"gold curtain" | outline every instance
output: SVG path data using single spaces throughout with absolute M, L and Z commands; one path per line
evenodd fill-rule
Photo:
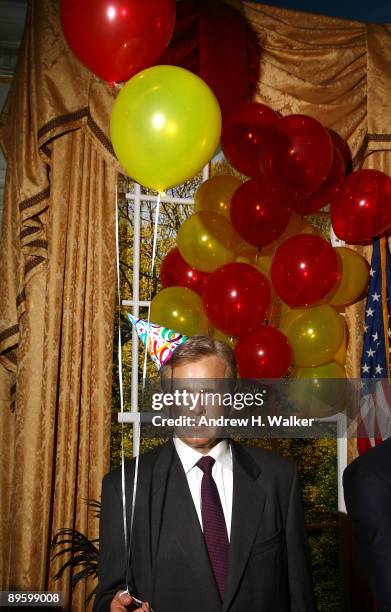
M 25 36 L 20 53 L 17 73 L 1 121 L 1 143 L 8 161 L 0 261 L 0 350 L 1 452 L 0 579 L 2 589 L 51 589 L 63 592 L 69 609 L 82 610 L 86 593 L 92 585 L 80 585 L 70 600 L 70 572 L 58 583 L 51 578 L 60 565 L 50 564 L 49 545 L 55 532 L 62 527 L 73 527 L 92 538 L 97 537 L 97 520 L 88 515 L 85 498 L 99 499 L 102 477 L 109 469 L 113 327 L 115 288 L 115 207 L 117 167 L 107 134 L 110 112 L 115 92 L 88 72 L 69 51 L 61 32 L 58 1 L 34 0 L 29 4 Z
M 318 119 L 326 126 L 335 130 L 348 141 L 353 155 L 354 168 L 375 168 L 391 174 L 391 75 L 388 61 L 391 56 L 391 26 L 368 24 L 246 2 L 244 8 L 246 16 L 257 35 L 261 48 L 259 79 L 256 100 L 268 105 L 284 114 L 295 113 L 305 113 Z M 349 343 L 347 357 L 347 376 L 354 378 L 359 378 L 363 331 L 363 319 L 365 300 L 346 309 L 346 318 L 349 330 Z M 355 457 L 357 444 L 352 440 L 349 445 L 348 461 Z M 357 247 L 358 251 L 370 261 L 371 247 Z
M 116 92 L 85 69 L 69 50 L 61 33 L 58 2 L 51 0 L 31 0 L 17 74 L 0 125 L 0 137 L 8 163 L 0 259 L 0 351 L 1 455 L 0 580 L 2 589 L 14 588 L 55 589 L 63 591 L 69 608 L 83 610 L 84 584 L 70 599 L 70 574 L 55 584 L 51 578 L 56 568 L 49 563 L 48 544 L 59 527 L 74 527 L 91 537 L 96 537 L 96 521 L 90 521 L 83 498 L 99 498 L 101 478 L 108 468 L 110 436 L 111 371 L 115 281 L 115 197 L 117 166 L 108 136 L 109 117 Z M 391 50 L 390 27 L 369 25 L 274 8 L 261 4 L 244 3 L 244 11 L 261 42 L 260 73 L 257 99 L 284 113 L 304 112 L 321 120 L 349 140 L 357 168 L 362 164 L 390 171 L 390 74 L 386 67 Z M 348 375 L 358 375 L 363 304 L 348 309 L 349 334 Z

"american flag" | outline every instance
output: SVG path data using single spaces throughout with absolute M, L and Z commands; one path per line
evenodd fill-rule
M 360 410 L 357 431 L 357 446 L 359 454 L 362 454 L 391 435 L 391 385 L 388 380 L 387 361 L 388 340 L 391 345 L 390 317 L 391 295 L 391 259 L 387 241 L 385 241 L 385 254 L 387 309 L 387 323 L 386 327 L 388 338 L 386 344 L 382 300 L 381 244 L 380 239 L 376 239 L 373 244 L 373 249 L 370 272 L 370 280 L 365 312 L 364 329 L 364 338 L 361 362 L 361 387 Z

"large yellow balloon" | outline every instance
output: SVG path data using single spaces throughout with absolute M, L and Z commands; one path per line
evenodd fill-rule
M 269 279 L 270 274 L 270 270 L 272 259 L 271 255 L 264 255 L 260 250 L 250 247 L 239 251 L 236 257 L 236 261 L 242 263 L 246 263 L 255 267 L 259 270 Z
M 238 235 L 230 223 L 223 217 L 219 214 L 207 211 L 200 211 L 187 218 L 178 231 L 177 240 L 178 246 L 180 253 L 187 263 L 196 269 L 206 272 L 211 272 L 222 266 L 235 260 L 236 255 Z
M 328 301 L 331 305 L 340 306 L 351 304 L 361 296 L 367 288 L 369 279 L 369 265 L 365 258 L 358 253 L 349 248 L 343 247 L 337 247 L 336 250 L 341 259 L 342 267 L 342 274 L 341 279 L 334 293 Z
M 214 176 L 202 184 L 198 189 L 195 195 L 195 211 L 207 210 L 218 213 L 224 216 L 230 221 L 230 205 L 232 197 L 234 193 L 242 183 L 240 179 L 231 175 L 222 174 Z
M 280 329 L 288 338 L 293 349 L 294 363 L 295 367 L 312 367 L 321 365 L 331 361 L 342 343 L 344 335 L 344 319 L 330 305 L 322 305 L 316 307 L 304 309 L 293 309 L 282 316 L 280 323 Z
M 346 380 L 346 375 L 344 367 L 333 360 L 330 363 L 314 367 L 303 367 L 295 369 L 292 373 L 292 382 L 289 392 L 289 400 L 298 411 L 301 416 L 307 416 L 319 418 L 323 418 L 344 410 L 347 408 L 347 399 L 346 395 L 347 389 Z M 298 379 L 296 383 L 294 379 Z
M 205 334 L 208 329 L 208 321 L 203 309 L 202 301 L 199 295 L 188 288 L 176 286 L 172 286 L 161 290 L 153 299 L 151 303 L 150 314 L 150 320 L 155 323 L 171 329 L 182 334 L 190 336 L 197 334 Z
M 212 91 L 202 79 L 185 69 L 173 66 L 159 65 L 142 71 L 129 80 L 119 93 L 112 110 L 110 129 L 112 143 L 116 154 L 125 171 L 136 181 L 147 187 L 161 192 L 187 180 L 197 174 L 212 157 L 219 143 L 221 128 L 221 114 L 218 102 Z
M 282 235 L 274 242 L 262 248 L 262 254 L 272 256 L 279 245 L 286 240 L 292 236 L 298 234 L 309 234 L 318 235 L 319 233 L 317 229 L 310 223 L 304 219 L 296 213 L 292 211 L 290 216 L 288 225 Z

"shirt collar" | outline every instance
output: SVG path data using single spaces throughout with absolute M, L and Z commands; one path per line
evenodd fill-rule
M 229 442 L 226 439 L 221 441 L 213 447 L 207 455 L 201 453 L 184 442 L 179 437 L 174 436 L 173 441 L 178 454 L 186 474 L 190 471 L 203 456 L 210 456 L 214 458 L 216 462 L 224 468 L 232 471 L 232 453 Z

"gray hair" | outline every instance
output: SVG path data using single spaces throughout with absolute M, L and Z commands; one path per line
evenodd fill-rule
M 188 338 L 186 342 L 178 347 L 168 361 L 164 364 L 160 370 L 161 379 L 165 378 L 170 376 L 169 372 L 176 366 L 197 361 L 205 357 L 216 356 L 222 359 L 225 363 L 227 367 L 229 377 L 235 379 L 237 375 L 235 355 L 231 347 L 223 341 L 217 340 L 205 335 L 195 335 Z

